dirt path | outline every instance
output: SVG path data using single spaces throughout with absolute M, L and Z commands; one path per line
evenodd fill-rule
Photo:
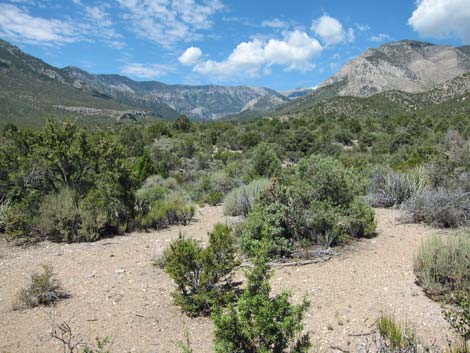
M 14 248 L 1 243 L 0 251 L 0 352 L 17 353 L 29 352 L 42 353 L 60 352 L 60 346 L 49 338 L 51 315 L 57 323 L 66 319 L 76 332 L 87 338 L 110 336 L 114 339 L 112 352 L 178 352 L 178 342 L 183 339 L 185 330 L 190 333 L 192 346 L 196 353 L 211 352 L 212 338 L 212 324 L 208 318 L 188 319 L 172 303 L 173 284 L 163 271 L 152 266 L 151 259 L 162 252 L 168 243 L 182 233 L 204 241 L 215 223 L 225 221 L 221 207 L 206 207 L 199 210 L 195 222 L 186 227 L 174 227 L 161 231 L 103 240 L 92 244 L 75 244 L 69 245 L 44 243 L 30 249 Z M 416 323 L 417 331 L 426 339 L 436 338 L 442 341 L 449 332 L 447 324 L 442 317 L 439 305 L 427 299 L 415 284 L 412 268 L 412 258 L 421 238 L 434 230 L 418 225 L 399 225 L 395 220 L 398 212 L 390 210 L 378 210 L 379 237 L 359 242 L 342 255 L 325 263 L 293 268 L 277 269 L 272 281 L 274 290 L 290 289 L 297 301 L 305 294 L 311 299 L 312 305 L 306 321 L 306 327 L 324 350 L 330 352 L 329 345 L 353 346 L 357 343 L 348 334 L 363 332 L 372 325 L 381 310 L 394 312 L 398 317 Z M 31 273 L 39 268 L 43 262 L 53 265 L 63 285 L 73 296 L 52 308 L 38 308 L 20 311 L 12 311 L 16 290 L 25 286 Z

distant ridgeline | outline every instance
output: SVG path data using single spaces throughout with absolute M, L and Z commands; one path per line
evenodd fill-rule
M 308 88 L 279 92 L 266 88 L 255 87 L 210 85 L 204 86 L 170 85 L 155 81 L 139 82 L 120 75 L 101 75 L 91 74 L 75 67 L 57 68 L 23 52 L 7 42 L 0 40 L 0 124 L 11 122 L 24 126 L 42 125 L 46 117 L 71 118 L 86 123 L 143 122 L 164 119 L 172 120 L 182 113 L 193 119 L 238 119 L 287 115 L 308 117 L 314 115 L 337 116 L 381 116 L 408 113 L 431 115 L 469 114 L 470 46 L 453 47 L 413 41 L 404 41 L 389 43 L 375 49 L 370 49 L 348 63 L 335 75 L 315 89 Z

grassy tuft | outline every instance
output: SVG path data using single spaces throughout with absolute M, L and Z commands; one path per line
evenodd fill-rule
M 48 265 L 42 265 L 43 269 L 41 273 L 34 272 L 31 276 L 31 282 L 28 288 L 23 289 L 18 292 L 16 308 L 26 307 L 27 308 L 33 308 L 42 305 L 46 306 L 51 305 L 62 299 L 67 298 L 68 294 L 63 290 L 59 282 L 55 277 L 52 266 Z
M 425 289 L 426 293 L 432 297 L 439 299 L 443 298 L 449 299 L 456 294 L 470 290 L 470 233 L 457 233 L 446 237 L 435 235 L 424 239 L 419 248 L 414 260 L 414 270 L 420 285 Z

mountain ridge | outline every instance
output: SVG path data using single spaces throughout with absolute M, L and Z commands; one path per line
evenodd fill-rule
M 10 43 L 0 39 L 0 101 L 4 104 L 7 115 L 11 117 L 15 114 L 48 115 L 57 113 L 56 107 L 63 107 L 62 111 L 75 112 L 87 111 L 101 112 L 104 116 L 110 111 L 127 113 L 131 110 L 137 110 L 139 115 L 145 114 L 156 117 L 173 119 L 180 114 L 185 114 L 195 119 L 216 119 L 243 111 L 247 106 L 251 109 L 267 110 L 278 104 L 287 103 L 288 99 L 272 89 L 260 87 L 208 85 L 193 86 L 180 84 L 170 85 L 157 81 L 136 81 L 118 74 L 93 74 L 74 66 L 58 68 L 24 52 Z M 25 102 L 25 109 L 21 109 L 18 94 L 32 97 L 36 102 Z M 44 87 L 44 94 L 37 94 L 42 83 Z M 260 103 L 254 104 L 257 99 Z

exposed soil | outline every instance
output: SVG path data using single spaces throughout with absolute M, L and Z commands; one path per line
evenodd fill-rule
M 158 232 L 138 233 L 87 244 L 64 244 L 44 243 L 28 248 L 15 247 L 0 242 L 0 352 L 17 353 L 46 353 L 61 352 L 61 346 L 50 338 L 51 317 L 57 323 L 66 320 L 76 333 L 91 341 L 97 336 L 113 338 L 112 352 L 179 352 L 178 342 L 184 339 L 185 331 L 189 332 L 192 346 L 195 352 L 212 352 L 212 324 L 208 318 L 188 319 L 172 302 L 173 283 L 163 271 L 153 266 L 152 259 L 161 254 L 164 248 L 181 233 L 205 241 L 215 222 L 227 222 L 221 207 L 205 207 L 198 210 L 195 221 L 185 227 L 173 227 Z M 412 268 L 412 260 L 421 238 L 436 231 L 421 225 L 404 225 L 397 222 L 398 211 L 393 210 L 377 210 L 379 225 L 377 238 L 359 241 L 342 250 L 342 254 L 324 263 L 276 269 L 272 281 L 274 291 L 290 289 L 296 302 L 307 294 L 312 304 L 306 319 L 306 328 L 324 351 L 331 351 L 331 344 L 353 350 L 360 339 L 349 335 L 368 332 L 381 311 L 394 313 L 398 318 L 412 322 L 423 340 L 443 342 L 451 332 L 441 313 L 440 305 L 427 298 L 416 284 Z M 64 288 L 73 296 L 53 306 L 16 311 L 12 310 L 17 291 L 27 285 L 31 272 L 39 270 L 42 263 L 52 264 Z

